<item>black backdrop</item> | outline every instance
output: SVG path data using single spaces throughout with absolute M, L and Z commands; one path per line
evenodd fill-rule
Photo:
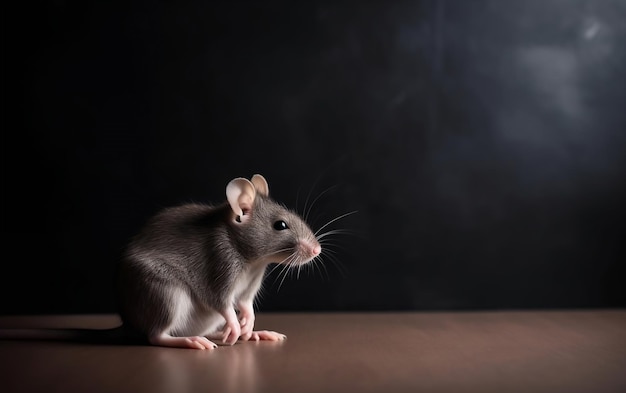
M 3 102 L 3 263 L 0 285 L 1 313 L 114 312 L 114 266 L 124 246 L 150 215 L 162 207 L 189 201 L 222 202 L 228 180 L 261 172 L 268 178 L 273 197 L 300 211 L 315 199 L 310 221 L 315 228 L 346 212 L 359 211 L 330 227 L 350 231 L 351 235 L 335 236 L 322 268 L 286 279 L 280 288 L 276 273 L 267 278 L 261 310 L 387 310 L 606 307 L 626 306 L 623 245 L 626 191 L 626 8 L 620 0 L 459 1 L 454 0 L 358 2 L 131 2 L 51 1 L 5 10 Z

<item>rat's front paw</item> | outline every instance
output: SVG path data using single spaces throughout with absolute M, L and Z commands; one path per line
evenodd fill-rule
M 227 322 L 224 328 L 222 338 L 223 343 L 228 345 L 232 345 L 236 343 L 241 334 L 241 328 L 238 322 L 234 322 L 236 323 Z
M 241 328 L 241 340 L 246 341 L 250 340 L 252 336 L 255 320 L 255 316 L 253 306 L 251 302 L 247 301 L 242 301 L 238 303 L 239 315 L 239 320 Z
M 241 332 L 241 340 L 246 341 L 250 340 L 252 336 L 254 326 L 255 318 L 254 314 L 244 314 L 240 320 Z

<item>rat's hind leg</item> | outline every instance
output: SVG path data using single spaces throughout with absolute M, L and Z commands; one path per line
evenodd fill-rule
M 176 337 L 163 333 L 162 334 L 156 335 L 149 338 L 149 342 L 153 345 L 171 347 L 197 349 L 214 349 L 218 346 L 205 337 L 198 336 L 184 337 Z
M 152 301 L 147 303 L 144 308 L 149 308 L 148 312 L 151 316 L 149 325 L 146 327 L 148 340 L 152 345 L 168 347 L 199 349 L 213 349 L 218 347 L 203 335 L 203 324 L 197 317 L 198 311 L 186 289 L 181 286 L 171 286 L 152 290 Z

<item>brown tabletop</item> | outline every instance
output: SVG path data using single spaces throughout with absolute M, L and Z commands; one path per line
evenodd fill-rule
M 210 351 L 164 348 L 135 345 L 103 345 L 55 342 L 0 341 L 0 391 L 5 393 L 20 392 L 296 392 L 596 392 L 626 392 L 626 310 L 598 310 L 592 311 L 442 312 L 438 313 L 280 313 L 258 315 L 256 327 L 284 332 L 289 338 L 284 342 L 246 342 Z M 84 315 L 80 316 L 0 316 L 0 327 L 79 327 L 102 328 L 116 326 L 118 317 L 109 315 Z

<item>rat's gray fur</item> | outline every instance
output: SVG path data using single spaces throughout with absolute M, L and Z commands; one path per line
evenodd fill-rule
M 282 340 L 286 336 L 272 331 L 254 331 L 254 300 L 260 288 L 267 265 L 273 262 L 281 263 L 286 268 L 302 265 L 318 257 L 322 251 L 319 241 L 329 233 L 316 237 L 304 221 L 296 214 L 270 199 L 267 182 L 261 175 L 254 175 L 250 181 L 240 178 L 232 180 L 226 187 L 227 203 L 220 205 L 188 204 L 163 210 L 151 219 L 129 244 L 119 265 L 118 276 L 118 303 L 123 325 L 117 328 L 102 330 L 80 329 L 0 329 L 0 339 L 53 340 L 70 340 L 100 343 L 137 343 L 146 340 L 155 345 L 203 349 L 217 347 L 208 338 L 216 338 L 227 344 L 232 344 L 238 340 Z
M 218 332 L 224 322 L 223 313 L 230 308 L 236 308 L 239 301 L 253 301 L 260 287 L 266 267 L 269 263 L 287 261 L 291 264 L 307 263 L 312 257 L 298 245 L 303 238 L 311 244 L 318 244 L 312 232 L 300 217 L 265 196 L 257 194 L 252 208 L 239 223 L 228 203 L 217 206 L 190 204 L 166 209 L 153 217 L 129 245 L 119 269 L 119 308 L 125 325 L 148 337 L 163 334 L 179 336 L 209 336 Z M 281 219 L 289 225 L 289 230 L 277 231 L 272 225 Z

